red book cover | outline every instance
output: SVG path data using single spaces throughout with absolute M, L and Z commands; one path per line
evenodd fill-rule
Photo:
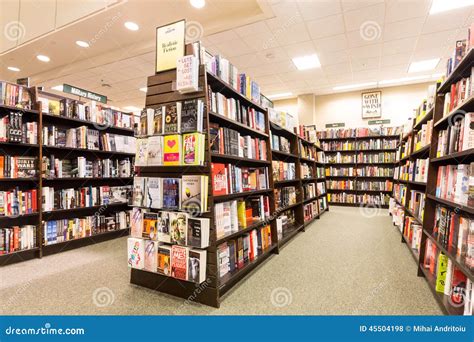
M 37 191 L 38 190 L 34 189 L 32 191 L 32 204 L 33 212 L 37 212 Z
M 19 227 L 14 227 L 13 242 L 13 250 L 18 250 L 19 248 Z
M 175 278 L 183 280 L 187 280 L 187 251 L 188 253 L 187 247 L 179 246 L 177 245 L 173 245 L 171 251 L 171 276 Z
M 436 263 L 437 258 L 436 257 L 436 245 L 432 244 L 432 250 L 430 256 L 430 265 L 429 270 L 430 268 L 430 273 L 433 274 L 435 273 Z
M 249 234 L 249 260 L 252 261 L 255 259 L 254 250 L 254 243 L 255 243 L 253 239 L 253 234 Z
M 447 247 L 449 253 L 450 252 L 452 251 L 453 235 L 454 237 L 455 218 L 456 214 L 454 213 L 453 213 L 450 218 L 449 229 L 449 234 L 448 243 Z
M 223 195 L 227 195 L 228 193 L 227 182 L 227 171 L 226 166 L 225 164 L 217 163 L 212 163 L 211 166 L 212 175 L 213 195 L 216 196 Z
M 459 269 L 455 268 L 454 268 L 452 277 L 451 286 L 451 290 L 450 294 L 452 303 L 456 305 L 463 305 L 464 303 L 464 299 L 466 296 L 466 287 L 467 277 Z

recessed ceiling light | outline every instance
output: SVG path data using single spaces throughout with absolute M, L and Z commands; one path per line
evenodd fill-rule
M 341 90 L 357 88 L 365 88 L 378 85 L 377 84 L 377 82 L 368 82 L 364 83 L 354 84 L 349 85 L 339 86 L 333 87 L 333 90 Z
M 122 108 L 127 111 L 134 112 L 140 111 L 140 108 L 133 106 L 127 106 Z
M 204 7 L 205 5 L 205 0 L 190 0 L 190 4 L 194 7 L 199 9 Z
M 86 48 L 88 48 L 90 46 L 88 42 L 87 44 L 87 42 L 78 40 L 77 42 L 76 40 L 76 44 L 81 47 Z
M 7 69 L 11 71 L 18 72 L 20 71 L 20 69 L 16 67 L 11 66 L 10 65 Z
M 474 0 L 433 0 L 431 8 L 429 14 L 435 14 L 455 9 L 460 8 L 466 7 L 474 5 Z
M 58 85 L 51 88 L 53 90 L 59 91 L 63 91 L 63 85 Z
M 396 79 L 392 79 L 379 81 L 379 84 L 382 85 L 389 84 L 406 82 L 424 79 L 430 78 L 433 76 L 431 75 L 422 75 L 418 76 L 410 77 L 405 77 Z
M 281 93 L 277 94 L 269 95 L 266 97 L 271 99 L 274 98 L 278 98 L 291 96 L 293 94 L 290 92 L 284 92 L 286 93 Z
M 139 88 L 139 90 L 146 93 L 147 91 L 147 87 L 141 87 L 143 88 Z
M 438 64 L 440 60 L 440 58 L 435 58 L 433 59 L 425 60 L 411 63 L 408 70 L 409 73 L 415 72 L 426 71 L 435 69 Z
M 316 53 L 311 55 L 293 58 L 292 60 L 298 70 L 305 70 L 314 68 L 321 67 L 321 65 L 318 57 Z
M 43 62 L 49 62 L 50 60 L 51 59 L 47 56 L 43 55 L 37 55 L 37 59 Z
M 138 24 L 137 24 L 133 22 L 127 21 L 129 22 L 125 22 L 124 25 L 126 28 L 133 31 L 137 31 L 139 28 Z

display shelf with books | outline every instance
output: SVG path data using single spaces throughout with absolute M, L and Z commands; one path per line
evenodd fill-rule
M 387 193 L 391 192 L 393 180 L 393 167 L 395 163 L 396 149 L 399 137 L 399 127 L 381 127 L 377 129 L 362 128 L 354 129 L 329 129 L 317 133 L 326 155 L 326 174 L 328 187 L 327 191 L 330 204 L 349 206 L 358 206 L 362 205 L 377 206 L 388 209 L 388 198 Z

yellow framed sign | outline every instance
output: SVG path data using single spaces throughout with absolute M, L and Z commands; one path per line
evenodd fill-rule
M 186 23 L 184 19 L 173 23 L 158 27 L 156 33 L 156 68 L 155 72 L 157 73 L 168 70 L 175 69 L 177 59 L 184 56 L 185 52 L 185 39 Z

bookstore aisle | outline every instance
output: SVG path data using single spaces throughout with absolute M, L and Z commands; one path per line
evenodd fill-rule
M 272 256 L 252 274 L 230 291 L 219 309 L 193 303 L 129 283 L 130 271 L 127 266 L 125 253 L 127 238 L 121 238 L 14 265 L 7 266 L 0 269 L 0 290 L 1 314 L 73 314 L 119 314 L 123 315 L 160 314 L 266 314 L 415 315 L 438 315 L 442 313 L 424 278 L 405 270 L 414 268 L 415 264 L 409 250 L 400 241 L 400 234 L 392 224 L 386 210 L 365 214 L 358 208 L 333 206 L 330 211 L 308 226 L 280 251 L 280 256 Z

